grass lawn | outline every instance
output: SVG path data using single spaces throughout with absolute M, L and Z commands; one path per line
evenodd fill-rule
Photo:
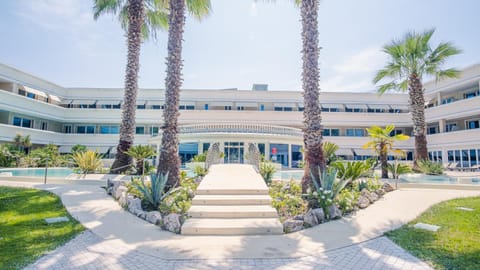
M 49 192 L 32 189 L 4 187 L 0 186 L 0 269 L 20 269 L 33 262 L 39 257 L 47 252 L 65 243 L 84 230 L 83 226 L 71 217 L 63 206 L 59 197 Z M 70 218 L 70 222 L 63 222 L 47 225 L 43 218 L 58 217 L 60 216 L 66 216 Z
M 389 238 L 402 247 L 421 259 L 428 262 L 436 269 L 480 269 L 480 197 L 470 197 L 443 202 L 432 207 L 412 222 L 396 230 L 386 233 Z M 411 227 L 418 222 L 437 225 L 442 227 L 436 232 L 431 232 Z M 456 209 L 458 207 L 474 208 L 474 211 L 464 211 Z

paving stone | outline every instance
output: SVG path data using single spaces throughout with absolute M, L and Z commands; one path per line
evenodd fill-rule
M 412 227 L 419 229 L 427 230 L 430 231 L 434 232 L 438 231 L 439 228 L 440 230 L 440 226 L 430 224 L 422 223 L 417 223 Z
M 474 211 L 474 209 L 465 207 L 457 207 L 458 210 L 467 211 Z
M 62 222 L 67 222 L 69 221 L 68 217 L 62 216 L 61 217 L 47 218 L 45 218 L 45 221 L 49 224 L 57 223 Z

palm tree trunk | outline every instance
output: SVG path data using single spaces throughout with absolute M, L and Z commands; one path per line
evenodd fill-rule
M 122 121 L 120 127 L 119 142 L 117 148 L 117 154 L 111 168 L 112 172 L 116 173 L 120 173 L 129 169 L 127 165 L 132 164 L 132 158 L 124 153 L 132 146 L 134 141 L 136 121 L 135 117 L 136 111 L 136 101 L 138 89 L 139 55 L 140 57 L 141 41 L 141 29 L 145 15 L 144 12 L 143 0 L 129 0 L 128 9 L 128 33 L 127 37 L 128 49 L 125 82 L 124 98 L 122 114 Z
M 304 101 L 304 126 L 303 131 L 304 135 L 305 155 L 306 164 L 304 174 L 302 181 L 302 188 L 305 192 L 311 185 L 311 181 L 310 172 L 314 177 L 318 177 L 318 172 L 325 169 L 325 162 L 321 145 L 322 139 L 321 112 L 319 98 L 319 68 L 318 61 L 319 57 L 318 22 L 318 12 L 319 0 L 302 0 L 301 5 L 302 37 L 303 45 L 302 52 L 303 56 L 302 77 L 302 82 Z
M 409 89 L 410 103 L 412 110 L 412 114 L 413 130 L 415 138 L 414 163 L 414 168 L 416 168 L 418 160 L 423 160 L 428 159 L 428 154 L 426 134 L 425 115 L 425 104 L 423 86 L 421 81 L 417 74 L 411 74 L 409 77 Z
M 181 51 L 182 53 L 182 40 L 185 22 L 185 0 L 170 0 L 169 28 L 168 41 L 167 72 L 166 77 L 165 104 L 165 108 L 163 113 L 164 123 L 162 127 L 163 132 L 158 167 L 158 173 L 163 174 L 168 173 L 167 189 L 178 185 L 180 174 L 180 161 L 178 153 L 179 142 L 178 133 L 179 102 L 180 90 L 182 80 L 181 76 L 182 64 Z
M 387 162 L 388 157 L 388 153 L 385 149 L 385 143 L 380 143 L 379 147 L 380 151 L 379 150 L 380 154 L 381 170 L 381 177 L 385 179 L 388 178 L 388 160 Z

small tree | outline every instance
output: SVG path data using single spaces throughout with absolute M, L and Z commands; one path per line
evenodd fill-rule
M 388 153 L 393 152 L 393 153 L 403 155 L 405 151 L 398 149 L 394 149 L 393 146 L 394 142 L 407 140 L 411 137 L 403 134 L 397 134 L 393 135 L 392 133 L 395 129 L 395 125 L 389 125 L 384 129 L 378 126 L 373 126 L 366 129 L 370 137 L 371 141 L 362 146 L 366 149 L 369 148 L 373 150 L 380 158 L 382 174 L 382 178 L 388 178 L 388 163 L 387 161 L 388 157 Z
M 83 174 L 92 173 L 94 173 L 102 167 L 102 163 L 100 155 L 98 153 L 91 150 L 89 150 L 85 152 L 78 152 L 73 155 L 73 159 L 76 165 L 80 170 Z
M 152 146 L 148 145 L 138 145 L 131 147 L 128 151 L 124 152 L 131 157 L 136 161 L 136 164 L 137 174 L 142 175 L 144 174 L 144 165 L 145 159 L 146 159 L 150 158 L 156 154 L 155 150 Z

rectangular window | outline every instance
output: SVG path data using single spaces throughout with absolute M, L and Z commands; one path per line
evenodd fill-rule
M 228 105 L 229 106 L 224 106 L 224 110 L 232 110 L 232 106 Z
M 434 134 L 439 133 L 437 132 L 438 128 L 437 126 L 436 126 L 431 126 L 427 128 L 427 134 Z
M 29 128 L 33 127 L 33 120 L 28 119 L 24 118 L 22 120 L 22 127 Z
M 112 105 L 112 109 L 120 109 L 121 107 L 120 103 L 118 104 Z
M 155 110 L 159 110 L 164 109 L 162 107 L 164 106 L 161 105 L 153 105 L 152 104 L 151 109 Z
M 265 105 L 264 104 L 260 104 L 260 111 L 264 111 L 265 109 Z
M 446 126 L 446 132 L 450 132 L 458 130 L 457 129 L 457 124 L 455 123 L 447 123 Z
M 204 110 L 209 110 L 209 104 L 204 104 Z
M 64 128 L 64 133 L 71 134 L 72 132 L 72 126 L 70 125 L 65 125 Z
M 195 106 L 193 105 L 186 105 L 185 108 L 186 106 L 186 110 L 194 110 L 195 108 Z
M 159 127 L 150 127 L 150 134 L 154 136 L 158 135 L 159 131 Z
M 42 120 L 41 125 L 41 130 L 48 130 L 48 123 L 47 122 L 43 122 Z
M 283 110 L 286 111 L 293 111 L 293 108 L 291 107 L 284 107 Z
M 448 162 L 454 162 L 454 155 L 452 150 L 450 150 L 447 152 L 448 158 Z
M 478 93 L 476 90 L 475 92 L 471 92 L 467 93 L 464 94 L 464 99 L 467 99 L 475 97 L 479 94 Z
M 283 111 L 283 108 L 281 107 L 274 107 L 274 111 Z
M 100 134 L 118 134 L 119 132 L 119 127 L 117 126 L 100 126 Z M 87 132 L 88 134 L 88 130 L 87 128 Z
M 363 137 L 364 135 L 364 130 L 362 129 L 346 129 L 346 136 Z
M 468 120 L 470 121 L 466 121 L 467 130 L 468 129 L 476 129 L 480 128 L 479 121 L 480 120 Z
M 141 110 L 142 109 L 146 109 L 146 105 L 144 104 L 139 104 L 141 105 L 137 105 L 137 109 Z
M 28 92 L 26 92 L 26 95 L 28 98 L 35 99 L 36 95 L 32 93 Z
M 323 132 L 323 136 L 330 136 L 330 129 L 324 129 Z
M 94 134 L 95 132 L 95 126 L 86 126 L 86 133 L 89 134 Z
M 340 130 L 338 129 L 331 129 L 331 133 L 330 131 L 331 136 L 340 136 Z
M 136 129 L 136 134 L 145 134 L 145 127 L 141 126 L 137 126 Z
M 77 126 L 76 129 L 76 133 L 82 134 L 86 133 L 86 127 L 84 126 Z
M 364 130 L 362 129 L 355 129 L 355 136 L 358 137 L 363 137 L 364 135 Z
M 14 117 L 13 120 L 13 125 L 17 126 L 21 126 L 22 118 L 16 117 Z
M 24 96 L 26 96 L 26 91 L 22 89 L 18 89 L 18 94 Z
M 454 99 L 453 97 L 448 97 L 450 98 L 446 98 L 442 99 L 442 104 L 446 104 L 451 103 L 455 100 Z
M 346 129 L 346 136 L 354 136 L 354 129 Z
M 242 111 L 244 110 L 244 106 L 237 106 L 237 110 Z
M 298 107 L 298 111 L 304 112 L 302 111 L 304 111 L 304 107 Z

